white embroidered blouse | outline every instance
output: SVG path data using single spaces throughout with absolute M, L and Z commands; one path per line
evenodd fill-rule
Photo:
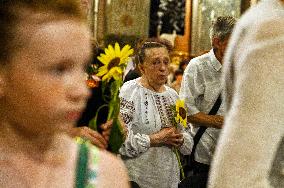
M 120 153 L 129 171 L 130 180 L 138 183 L 140 187 L 171 188 L 175 188 L 178 186 L 179 178 L 179 168 L 177 160 L 172 148 L 164 146 L 156 147 L 150 147 L 150 135 L 159 131 L 163 128 L 172 126 L 171 119 L 174 116 L 170 105 L 174 105 L 179 96 L 174 90 L 166 86 L 166 91 L 159 93 L 155 92 L 144 87 L 139 83 L 140 78 L 126 82 L 122 87 L 120 93 L 121 106 L 120 111 L 122 117 L 128 128 L 128 135 L 123 145 L 120 149 Z M 184 138 L 184 142 L 179 151 L 184 154 L 190 154 L 193 142 L 188 132 L 181 127 Z

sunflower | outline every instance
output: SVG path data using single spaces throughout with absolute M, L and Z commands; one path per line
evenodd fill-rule
M 105 49 L 105 53 L 99 55 L 98 60 L 104 64 L 103 66 L 99 68 L 97 75 L 97 76 L 102 77 L 102 81 L 106 81 L 108 82 L 112 77 L 116 80 L 121 79 L 122 77 L 123 72 L 126 66 L 128 59 L 131 54 L 133 54 L 133 50 L 129 45 L 125 45 L 121 50 L 118 43 L 115 43 L 115 46 L 110 45 Z
M 177 123 L 178 122 L 181 123 L 186 129 L 187 125 L 187 112 L 185 108 L 185 105 L 184 100 L 179 100 L 179 98 L 176 102 L 176 111 L 177 113 L 175 118 Z

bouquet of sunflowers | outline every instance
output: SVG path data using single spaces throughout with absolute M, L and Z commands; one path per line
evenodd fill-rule
M 128 45 L 126 45 L 121 49 L 118 43 L 115 43 L 114 48 L 111 44 L 103 51 L 106 53 L 102 53 L 96 58 L 104 65 L 97 68 L 95 76 L 101 78 L 102 89 L 103 97 L 107 104 L 100 107 L 97 111 L 96 115 L 89 123 L 89 127 L 93 129 L 93 130 L 97 130 L 97 123 L 98 113 L 101 108 L 108 107 L 108 113 L 107 120 L 113 120 L 113 124 L 109 140 L 109 145 L 112 152 L 117 153 L 119 149 L 124 141 L 124 136 L 123 129 L 118 118 L 120 109 L 119 90 L 123 83 L 123 74 L 129 60 L 129 56 L 133 54 L 133 49 Z M 105 91 L 108 86 L 110 89 L 110 93 L 108 97 L 105 93 Z M 86 82 L 90 85 L 90 81 Z

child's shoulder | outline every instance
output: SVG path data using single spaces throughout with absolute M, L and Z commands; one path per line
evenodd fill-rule
M 89 154 L 90 158 L 88 168 L 89 172 L 88 183 L 91 185 L 96 185 L 99 187 L 118 187 L 128 187 L 128 178 L 127 171 L 121 159 L 115 155 L 107 151 L 101 150 L 94 146 L 90 145 L 89 146 Z

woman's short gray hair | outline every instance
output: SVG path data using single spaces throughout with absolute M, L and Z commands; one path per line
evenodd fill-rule
M 145 49 L 158 48 L 162 47 L 166 49 L 167 49 L 168 52 L 171 52 L 173 50 L 173 46 L 171 45 L 170 41 L 166 40 L 167 39 L 155 38 L 149 38 L 145 40 L 139 43 L 141 44 L 137 45 L 136 54 L 136 61 L 141 64 L 144 63 L 146 56 L 145 51 L 147 50 Z
M 210 30 L 210 35 L 211 43 L 214 38 L 218 38 L 223 41 L 226 37 L 230 36 L 231 32 L 232 33 L 234 26 L 236 22 L 236 20 L 234 17 L 228 16 L 219 16 L 221 17 L 217 17 L 216 20 L 213 21 Z

